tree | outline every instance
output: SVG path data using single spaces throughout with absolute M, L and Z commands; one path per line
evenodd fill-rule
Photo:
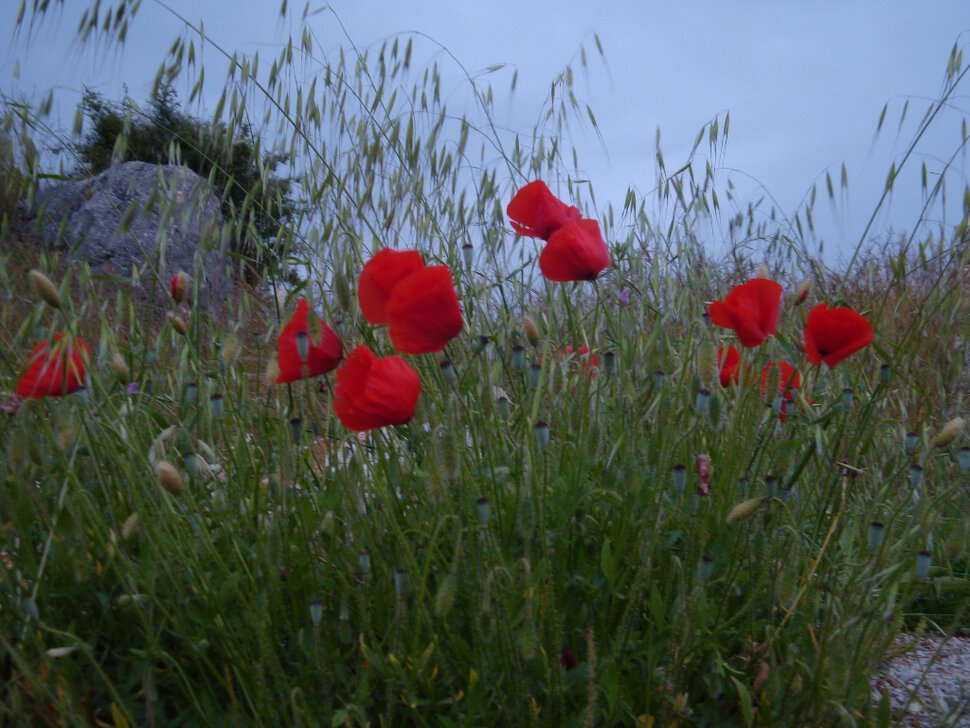
M 222 209 L 226 219 L 239 223 L 231 251 L 249 263 L 247 267 L 260 276 L 278 267 L 280 254 L 275 243 L 278 231 L 293 220 L 295 209 L 290 179 L 274 175 L 277 168 L 289 160 L 285 155 L 262 154 L 257 140 L 248 124 L 231 130 L 223 122 L 208 122 L 188 115 L 180 107 L 175 90 L 170 86 L 162 86 L 151 97 L 147 111 L 143 111 L 128 94 L 119 102 L 108 101 L 100 94 L 87 88 L 84 93 L 81 108 L 88 123 L 80 142 L 73 147 L 80 161 L 77 171 L 83 175 L 98 174 L 114 164 L 135 160 L 158 164 L 179 164 L 210 180 L 222 201 Z

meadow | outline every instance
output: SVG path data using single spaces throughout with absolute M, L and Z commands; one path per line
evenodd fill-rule
M 0 316 L 0 653 L 0 717 L 8 725 L 392 725 L 893 726 L 889 699 L 870 695 L 871 674 L 901 631 L 964 632 L 970 579 L 970 448 L 963 433 L 970 334 L 965 279 L 970 193 L 955 226 L 920 220 L 909 235 L 868 248 L 879 231 L 867 228 L 846 265 L 833 271 L 811 250 L 815 190 L 791 217 L 729 200 L 717 162 L 729 134 L 730 117 L 718 116 L 700 131 L 690 157 L 669 170 L 657 136 L 656 187 L 645 195 L 631 188 L 622 206 L 599 202 L 566 144 L 568 123 L 597 123 L 575 92 L 569 67 L 553 82 L 539 122 L 526 133 L 508 133 L 493 122 L 500 68 L 465 78 L 469 108 L 452 115 L 441 100 L 439 68 L 412 65 L 412 38 L 321 60 L 309 30 L 273 59 L 235 55 L 212 121 L 231 129 L 256 116 L 277 135 L 299 181 L 297 213 L 269 236 L 255 230 L 246 207 L 265 204 L 256 188 L 224 224 L 225 236 L 276 257 L 279 270 L 237 291 L 223 311 L 204 307 L 199 275 L 151 261 L 131 279 L 103 279 L 34 240 L 5 199 Z M 41 136 L 51 133 L 40 105 L 5 109 L 4 194 L 28 199 L 42 175 Z M 954 47 L 941 96 L 930 104 L 917 134 L 887 176 L 885 203 L 925 130 L 965 87 L 962 53 Z M 122 2 L 86 17 L 92 43 L 121 43 L 139 5 Z M 205 32 L 188 28 L 159 70 L 159 82 L 201 78 L 195 45 Z M 927 210 L 938 200 L 967 134 L 942 172 L 921 182 Z M 845 174 L 825 177 L 819 200 L 848 192 Z M 716 258 L 704 246 L 713 229 L 732 251 Z M 45 6 L 25 5 L 28 20 L 42 21 Z M 307 85 L 299 64 L 315 67 Z

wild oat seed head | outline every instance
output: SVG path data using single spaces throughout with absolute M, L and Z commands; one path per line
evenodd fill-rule
M 186 336 L 188 332 L 188 328 L 186 322 L 179 316 L 171 312 L 167 312 L 167 318 L 173 329 L 182 336 Z
M 527 315 L 523 317 L 522 327 L 526 338 L 533 347 L 538 347 L 540 340 L 540 334 L 538 325 L 532 318 Z

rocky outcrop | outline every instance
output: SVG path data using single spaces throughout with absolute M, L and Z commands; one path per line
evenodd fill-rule
M 95 273 L 138 282 L 143 290 L 151 289 L 154 280 L 161 283 L 155 290 L 167 291 L 167 282 L 176 271 L 185 270 L 198 278 L 203 302 L 224 302 L 230 290 L 231 275 L 222 232 L 222 217 L 219 199 L 212 193 L 205 179 L 182 167 L 133 161 L 113 167 L 90 179 L 76 182 L 57 182 L 38 189 L 33 210 L 35 228 L 47 244 L 66 251 L 70 259 L 88 262 Z

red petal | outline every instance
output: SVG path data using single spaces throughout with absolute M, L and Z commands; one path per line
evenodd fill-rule
M 86 360 L 90 355 L 90 347 L 81 339 L 67 340 L 62 333 L 55 333 L 53 347 L 46 340 L 37 344 L 28 358 L 27 367 L 17 382 L 17 394 L 22 397 L 37 399 L 48 396 L 58 396 L 73 392 L 82 387 L 85 379 Z
M 396 286 L 387 307 L 390 337 L 395 348 L 402 353 L 419 354 L 440 351 L 448 341 L 461 332 L 463 321 L 462 314 L 450 271 L 447 266 L 432 266 L 414 273 Z
M 570 222 L 581 220 L 581 213 L 576 207 L 567 205 L 554 196 L 544 182 L 538 180 L 528 184 L 517 192 L 507 206 L 507 212 L 512 227 L 521 235 L 536 237 L 546 240 L 560 227 Z
M 309 305 L 306 299 L 300 298 L 293 315 L 284 327 L 279 336 L 277 346 L 278 350 L 277 359 L 279 374 L 276 380 L 278 384 L 287 383 L 314 376 L 320 376 L 332 370 L 339 364 L 342 354 L 342 344 L 334 332 L 324 322 L 319 322 L 322 334 L 318 342 L 310 341 L 306 365 L 300 360 L 297 342 L 297 333 L 308 332 Z
M 358 285 L 358 298 L 362 313 L 369 322 L 376 325 L 388 323 L 387 305 L 393 289 L 407 277 L 425 267 L 421 254 L 413 250 L 397 251 L 389 249 L 382 249 L 367 262 L 362 269 Z
M 727 387 L 732 383 L 737 384 L 739 380 L 740 356 L 739 350 L 733 346 L 725 348 L 719 348 L 717 354 L 717 358 L 719 369 L 719 377 L 722 387 Z
M 830 308 L 825 304 L 818 304 L 809 314 L 806 320 L 804 336 L 804 346 L 807 358 L 816 365 L 824 361 L 829 367 L 833 367 L 852 354 L 862 349 L 873 341 L 873 331 L 871 325 L 865 317 L 848 307 L 836 307 Z
M 776 332 L 782 297 L 783 288 L 777 282 L 766 279 L 757 278 L 732 288 L 722 301 L 713 301 L 708 308 L 708 313 L 712 322 L 716 325 L 734 330 L 743 346 L 750 348 L 756 347 Z
M 401 357 L 393 356 L 380 360 L 365 346 L 361 345 L 353 350 L 342 367 L 337 371 L 335 395 L 333 402 L 334 410 L 343 424 L 350 429 L 362 431 L 409 421 L 413 416 L 421 389 L 420 380 L 416 372 Z
M 565 224 L 551 235 L 540 256 L 539 265 L 544 276 L 550 280 L 558 282 L 593 280 L 612 263 L 606 243 L 602 239 L 598 223 L 594 220 L 582 220 Z

